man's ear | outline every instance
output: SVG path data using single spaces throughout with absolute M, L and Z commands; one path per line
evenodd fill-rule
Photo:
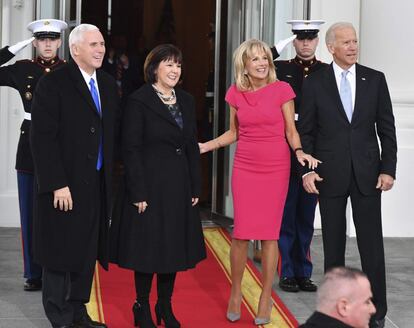
M 78 46 L 75 44 L 74 43 L 71 47 L 71 50 L 72 56 L 77 56 L 79 53 Z
M 336 309 L 338 313 L 341 317 L 347 317 L 348 315 L 348 307 L 349 303 L 347 299 L 345 298 L 340 298 L 339 300 L 338 298 L 336 305 Z
M 59 49 L 62 43 L 62 40 L 60 39 L 58 39 L 58 47 Z
M 333 55 L 335 53 L 335 49 L 333 44 L 328 44 L 327 47 L 328 51 Z
M 32 44 L 36 49 L 38 45 L 38 40 L 36 39 L 35 38 L 32 42 Z

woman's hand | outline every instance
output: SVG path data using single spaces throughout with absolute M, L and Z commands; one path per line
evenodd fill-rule
M 132 204 L 138 208 L 138 213 L 140 214 L 144 212 L 148 206 L 148 205 L 146 201 L 141 201 L 143 202 L 134 203 Z
M 199 202 L 199 198 L 197 196 L 196 198 L 192 198 L 192 206 L 194 206 Z
M 306 162 L 308 162 L 308 168 L 313 170 L 313 169 L 317 168 L 318 164 L 322 162 L 311 155 L 307 154 L 301 150 L 297 150 L 299 151 L 296 151 L 296 155 L 297 159 L 302 166 L 306 166 Z
M 200 154 L 202 154 L 210 151 L 213 150 L 208 147 L 208 143 L 207 142 L 205 143 L 198 143 L 200 151 Z

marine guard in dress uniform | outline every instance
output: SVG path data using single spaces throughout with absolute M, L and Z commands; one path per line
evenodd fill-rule
M 33 33 L 33 37 L 13 45 L 0 49 L 0 65 L 4 64 L 10 60 L 20 51 L 31 43 L 36 48 L 38 56 L 34 59 L 20 60 L 8 66 L 0 67 L 0 86 L 8 86 L 17 90 L 21 97 L 24 108 L 24 120 L 21 126 L 15 166 L 17 172 L 21 228 L 24 264 L 25 291 L 34 291 L 42 288 L 42 268 L 33 262 L 32 249 L 33 196 L 34 174 L 33 161 L 29 141 L 29 135 L 31 120 L 31 108 L 33 95 L 38 81 L 43 75 L 63 65 L 66 61 L 60 59 L 57 55 L 57 51 L 61 44 L 61 31 L 67 28 L 67 24 L 63 21 L 52 19 L 42 19 L 30 23 L 27 28 Z
M 279 248 L 280 254 L 278 267 L 280 276 L 279 285 L 281 289 L 290 292 L 296 292 L 300 290 L 312 292 L 317 290 L 317 286 L 311 281 L 312 269 L 312 263 L 310 257 L 310 246 L 314 230 L 313 230 L 315 209 L 317 202 L 317 196 L 306 192 L 302 185 L 302 179 L 299 173 L 297 160 L 295 155 L 292 151 L 291 164 L 291 173 L 288 193 L 285 205 L 279 240 Z M 319 26 L 325 22 L 318 20 L 293 20 L 286 22 L 292 25 L 292 32 L 296 37 L 293 41 L 293 45 L 296 51 L 296 57 L 289 60 L 275 60 L 275 66 L 278 79 L 289 83 L 296 94 L 294 101 L 297 114 L 301 100 L 302 81 L 311 73 L 329 66 L 315 58 L 315 51 L 319 41 L 318 36 Z M 279 57 L 278 46 L 272 48 L 273 58 Z

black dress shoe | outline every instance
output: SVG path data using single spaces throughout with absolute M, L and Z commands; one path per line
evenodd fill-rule
M 309 292 L 313 292 L 317 291 L 317 286 L 313 283 L 311 279 L 306 277 L 301 277 L 303 278 L 296 278 L 297 282 L 299 286 L 300 290 Z
M 79 328 L 107 328 L 107 325 L 103 323 L 95 321 L 92 320 L 89 316 L 90 315 L 85 315 L 79 320 L 74 322 L 74 327 Z
M 25 283 L 24 284 L 24 291 L 37 291 L 42 289 L 42 280 L 40 279 L 27 279 Z
M 295 278 L 285 277 L 284 277 L 279 280 L 279 287 L 283 290 L 287 292 L 298 292 L 299 290 L 299 286 Z
M 385 322 L 385 318 L 381 319 L 371 319 L 369 326 L 371 328 L 384 328 Z

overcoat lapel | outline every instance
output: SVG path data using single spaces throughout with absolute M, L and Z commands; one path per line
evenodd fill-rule
M 161 101 L 152 88 L 151 84 L 147 84 L 143 86 L 143 92 L 145 96 L 143 97 L 144 101 L 144 102 L 148 107 L 150 109 L 156 113 L 161 117 L 169 122 L 181 130 L 177 123 L 170 113 L 169 112 L 164 103 Z
M 346 115 L 345 110 L 342 103 L 337 85 L 333 68 L 332 63 L 329 68 L 324 72 L 325 74 L 325 87 L 328 92 L 328 93 L 333 99 L 336 105 L 335 107 L 339 110 L 340 115 L 349 123 L 348 119 Z
M 107 89 L 108 85 L 103 81 L 101 71 L 97 69 L 96 76 L 97 74 L 97 79 L 99 91 L 102 118 L 104 122 L 106 117 L 108 113 L 105 109 L 107 108 L 108 104 L 108 95 L 113 93 L 107 91 Z M 96 108 L 95 105 L 94 108 Z M 89 90 L 88 91 L 90 94 Z M 93 101 L 92 97 L 91 98 Z
M 85 82 L 85 81 L 78 67 L 74 61 L 72 61 L 67 65 L 70 65 L 70 74 L 72 79 L 74 80 L 76 89 L 88 104 L 91 110 L 97 115 L 99 115 L 98 113 L 92 97 L 89 89 Z M 101 90 L 100 94 L 102 95 L 103 93 Z M 102 103 L 101 106 L 102 108 Z

